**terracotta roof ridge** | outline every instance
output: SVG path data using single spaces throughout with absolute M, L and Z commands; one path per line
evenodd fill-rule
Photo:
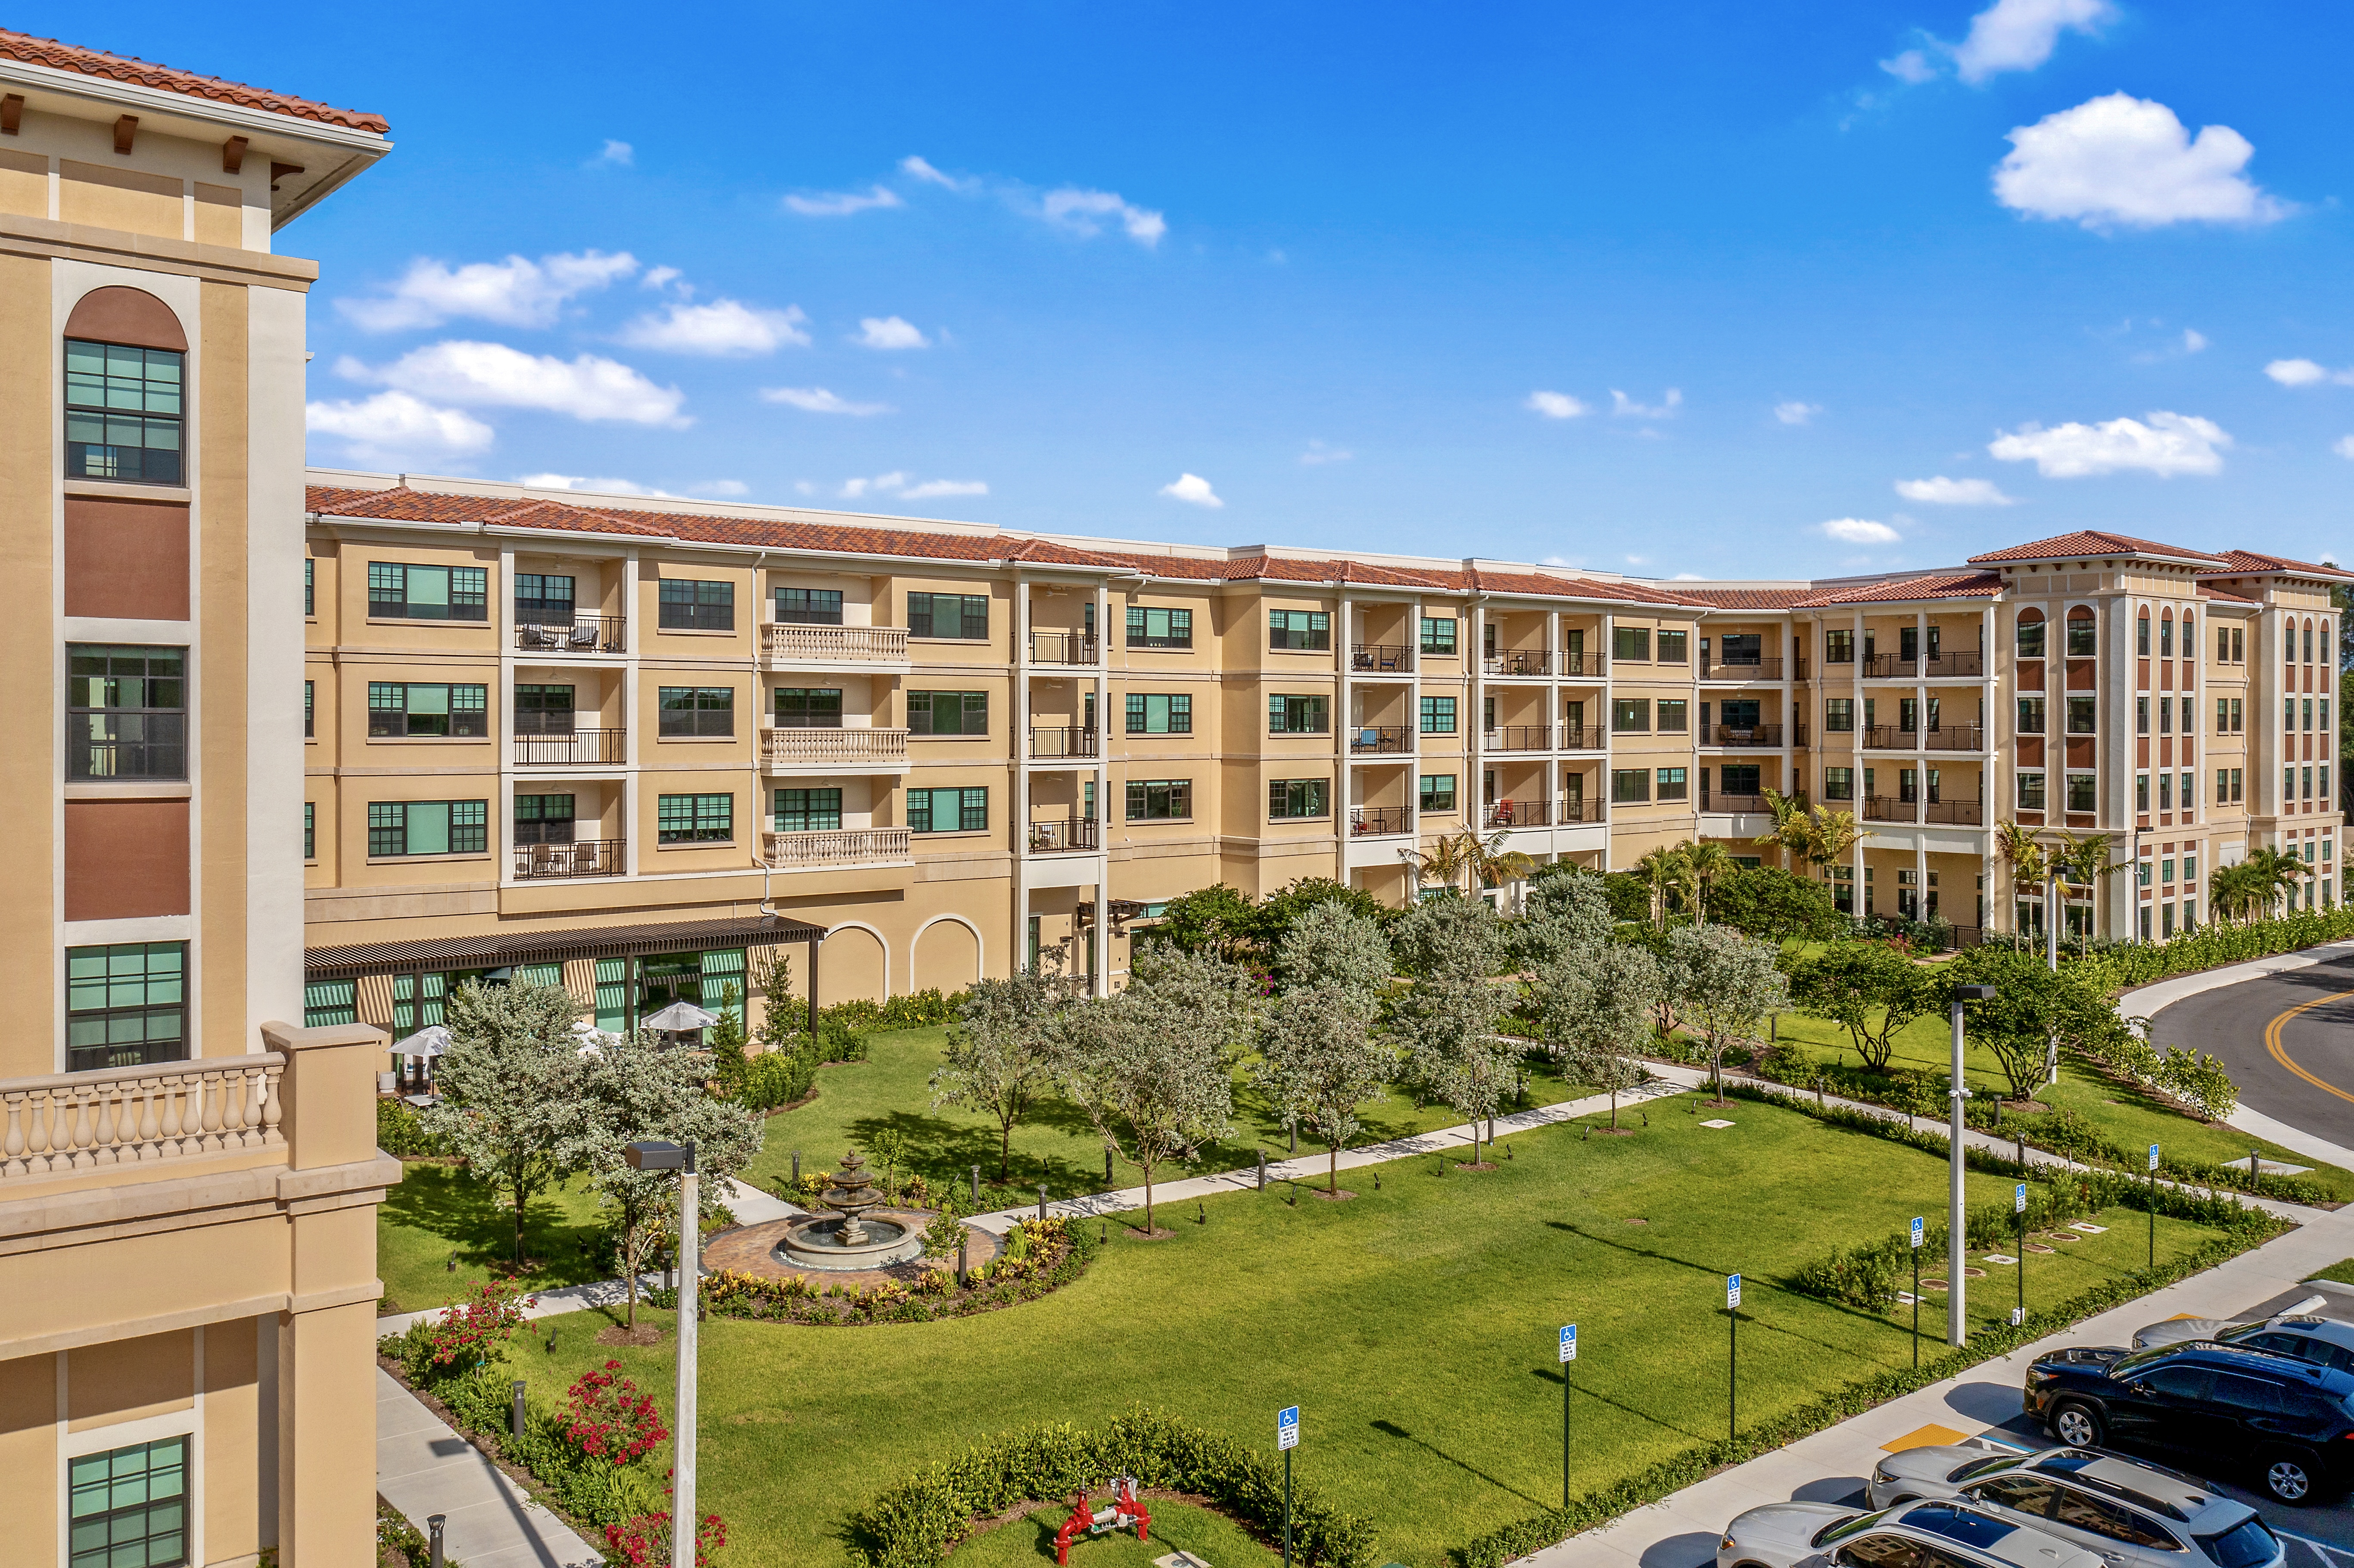
M 33 65 L 127 82 L 193 97 L 221 101 L 282 115 L 382 134 L 389 132 L 389 123 L 382 115 L 336 108 L 321 102 L 243 83 L 29 34 L 0 28 L 0 56 Z

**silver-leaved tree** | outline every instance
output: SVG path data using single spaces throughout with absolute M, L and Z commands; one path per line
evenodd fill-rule
M 949 1026 L 943 1064 L 931 1074 L 932 1106 L 960 1106 L 987 1112 L 1001 1127 L 1000 1181 L 1009 1179 L 1011 1132 L 1035 1100 L 1053 1089 L 1064 1017 L 1073 1001 L 1070 990 L 1058 974 L 1026 969 L 1004 979 L 977 980 L 966 992 L 959 1022 Z
M 1698 1030 L 1710 1062 L 1717 1103 L 1723 1104 L 1722 1060 L 1735 1039 L 1760 1035 L 1766 1018 L 1789 1007 L 1787 980 L 1777 967 L 1778 944 L 1744 935 L 1724 926 L 1679 927 L 1670 934 L 1663 980 L 1679 1018 Z
M 1664 990 L 1659 963 L 1647 949 L 1628 944 L 1606 943 L 1570 950 L 1538 973 L 1530 989 L 1542 1031 L 1561 1054 L 1565 1071 L 1578 1081 L 1610 1093 L 1612 1129 L 1617 1127 L 1618 1096 L 1643 1081 L 1642 1052 L 1650 1038 L 1650 1015 Z
M 1374 995 L 1363 988 L 1325 981 L 1288 991 L 1271 1005 L 1255 1076 L 1288 1127 L 1303 1127 L 1328 1146 L 1328 1191 L 1337 1195 L 1337 1154 L 1360 1128 L 1358 1109 L 1382 1088 L 1396 1069 L 1396 1048 L 1375 1031 L 1377 1006 Z
M 449 995 L 444 1018 L 453 1040 L 435 1068 L 443 1102 L 426 1112 L 426 1127 L 465 1160 L 471 1175 L 505 1195 L 514 1207 L 514 1262 L 523 1265 L 525 1213 L 531 1199 L 574 1170 L 564 1150 L 578 1124 L 581 1058 L 570 1026 L 584 1008 L 560 986 L 514 985 L 487 989 L 468 980 Z
M 1390 985 L 1394 969 L 1390 946 L 1376 923 L 1335 899 L 1311 906 L 1294 920 L 1278 945 L 1276 966 L 1286 991 L 1331 983 L 1376 998 Z

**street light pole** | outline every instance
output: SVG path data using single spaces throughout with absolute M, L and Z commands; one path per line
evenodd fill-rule
M 1956 985 L 1950 1004 L 1951 1040 L 1949 1154 L 1948 1343 L 1959 1347 L 1967 1339 L 1965 1259 L 1966 1253 L 1965 1186 L 1965 1111 L 1968 1092 L 1966 1083 L 1964 1001 L 1990 1000 L 1997 994 L 1994 987 L 1983 985 Z
M 697 1537 L 695 1524 L 697 1335 L 699 1310 L 699 1200 L 695 1143 L 691 1139 L 682 1146 L 657 1140 L 632 1142 L 624 1150 L 629 1166 L 642 1171 L 676 1170 L 680 1174 L 679 1242 L 675 1252 L 680 1266 L 677 1308 L 677 1350 L 671 1556 L 671 1568 L 695 1568 Z

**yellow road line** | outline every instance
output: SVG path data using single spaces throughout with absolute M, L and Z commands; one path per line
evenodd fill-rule
M 2302 1067 L 2287 1055 L 2282 1043 L 2283 1029 L 2288 1021 L 2314 1008 L 2342 999 L 2347 993 L 2336 993 L 2321 997 L 2285 1011 L 2269 1022 L 2265 1029 L 2264 1041 L 2269 1054 L 2285 1067 L 2308 1083 L 2349 1103 L 2354 1103 L 2354 1095 L 2326 1081 Z

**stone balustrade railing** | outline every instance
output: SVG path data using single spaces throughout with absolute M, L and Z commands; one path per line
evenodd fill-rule
M 197 1156 L 282 1146 L 281 1083 L 289 1058 L 274 1052 L 0 1081 L 0 1183 L 121 1165 L 149 1164 Z

